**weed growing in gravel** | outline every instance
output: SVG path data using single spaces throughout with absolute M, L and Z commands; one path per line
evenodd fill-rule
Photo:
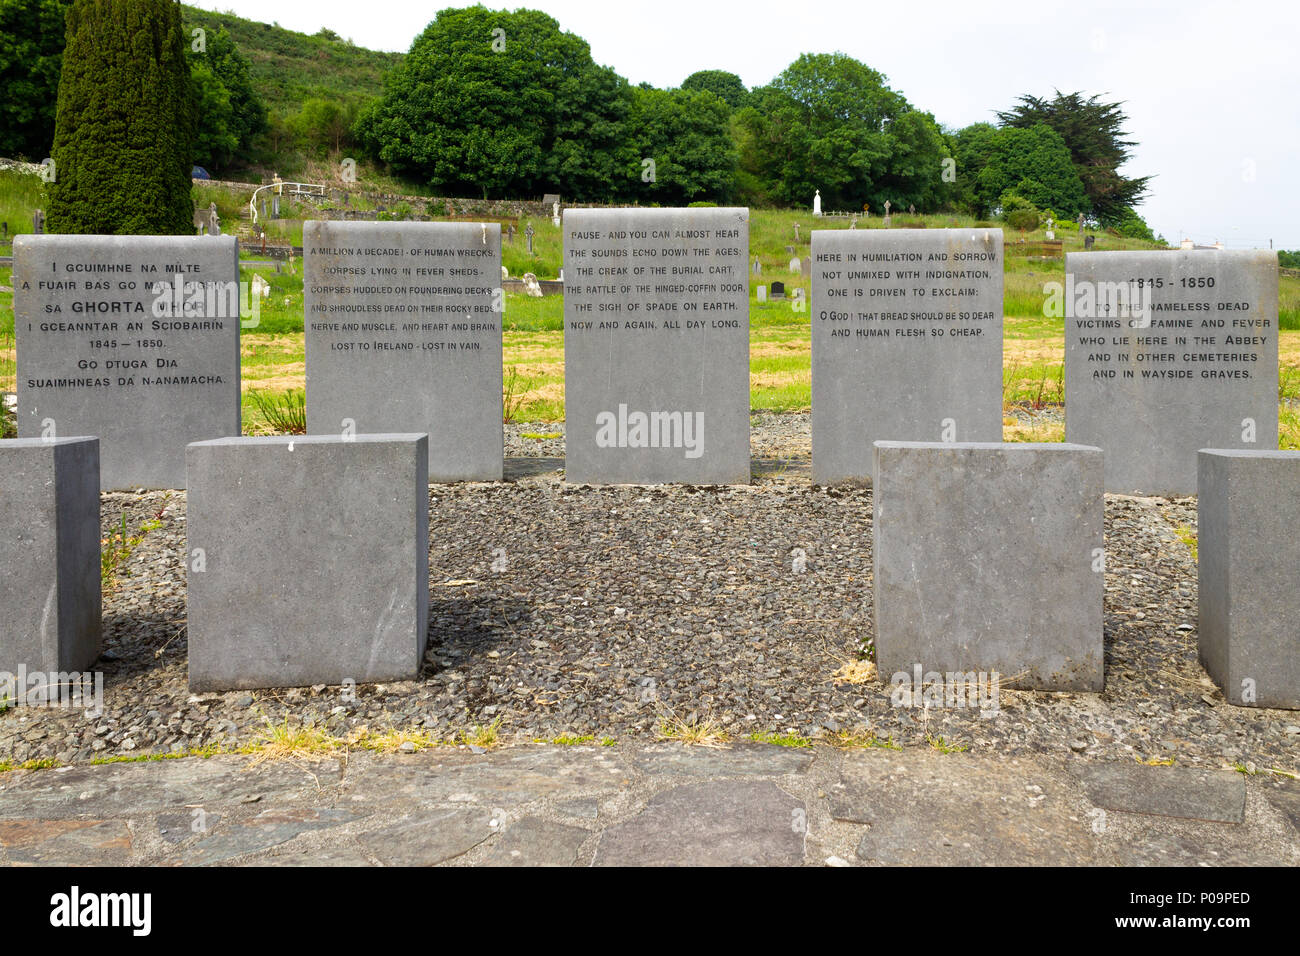
M 194 757 L 205 759 L 227 751 L 218 744 L 210 744 L 203 747 L 193 748 L 175 752 L 152 753 L 95 757 L 88 762 L 92 765 L 102 765 L 122 763 L 128 763 L 151 762 Z
M 926 736 L 927 743 L 935 750 L 941 753 L 947 754 L 964 752 L 969 749 L 967 745 L 959 745 L 946 741 L 943 736 L 933 737 L 928 734 Z
M 498 717 L 486 726 L 476 725 L 467 731 L 463 731 L 460 736 L 462 742 L 467 745 L 480 747 L 488 749 L 501 743 L 500 734 L 501 718 Z
M 603 736 L 600 741 L 600 745 L 603 747 L 612 747 L 617 745 L 617 739 L 611 736 Z
M 811 748 L 815 745 L 812 739 L 791 733 L 783 734 L 772 732 L 757 732 L 750 735 L 750 740 L 761 743 L 765 743 L 777 746 L 800 748 Z
M 547 743 L 556 745 L 569 746 L 580 745 L 594 742 L 597 738 L 593 735 L 584 735 L 582 736 L 566 733 L 550 739 L 540 738 L 534 740 L 534 743 Z
M 146 521 L 141 525 L 139 535 L 128 535 L 125 511 L 121 515 L 120 527 L 101 541 L 101 590 L 108 593 L 116 586 L 119 570 L 148 532 L 161 527 L 161 521 L 157 520 Z
M 1188 547 L 1194 560 L 1199 560 L 1198 555 L 1198 536 L 1186 525 L 1178 525 L 1175 529 L 1175 533 L 1180 540 Z
M 16 764 L 8 760 L 0 760 L 0 773 L 9 772 L 16 769 L 27 770 L 35 770 L 50 769 L 60 766 L 59 761 L 55 758 L 41 758 L 29 760 Z
M 526 439 L 541 440 L 549 440 L 561 438 L 563 433 L 557 432 L 542 433 L 532 432 L 522 432 L 519 436 Z
M 676 740 L 686 745 L 721 747 L 730 739 L 728 733 L 710 717 L 703 718 L 693 715 L 687 721 L 670 712 L 661 716 L 657 737 L 662 740 Z
M 273 392 L 267 389 L 249 389 L 248 398 L 263 420 L 259 425 L 253 425 L 248 430 L 250 434 L 259 433 L 268 428 L 270 434 L 283 434 L 302 435 L 306 433 L 305 391 L 293 389 L 283 392 Z
M 862 685 L 876 681 L 878 677 L 876 664 L 870 660 L 859 660 L 845 663 L 832 674 L 831 680 L 838 684 Z
M 1152 758 L 1144 759 L 1140 757 L 1134 757 L 1138 763 L 1149 766 L 1172 766 L 1175 762 L 1175 758 L 1160 759 L 1156 758 Z
M 253 766 L 268 760 L 299 758 L 335 752 L 345 742 L 317 726 L 298 724 L 291 726 L 286 715 L 284 722 L 278 725 L 266 718 L 266 729 L 254 739 L 248 750 L 255 754 Z

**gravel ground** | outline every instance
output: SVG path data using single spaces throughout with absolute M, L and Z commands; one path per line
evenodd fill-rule
M 754 458 L 804 457 L 800 468 L 760 469 L 753 485 L 738 487 L 568 487 L 547 463 L 545 469 L 507 483 L 434 486 L 431 490 L 431 644 L 420 680 L 360 687 L 352 701 L 337 687 L 191 695 L 186 685 L 184 493 L 107 494 L 102 498 L 105 535 L 126 515 L 129 530 L 155 520 L 105 599 L 105 711 L 96 718 L 74 711 L 13 708 L 0 716 L 0 759 L 56 758 L 63 762 L 245 742 L 288 715 L 319 723 L 340 736 L 357 727 L 423 727 L 442 737 L 497 720 L 505 737 L 552 738 L 565 733 L 650 740 L 666 715 L 714 721 L 733 735 L 869 730 L 903 745 L 937 742 L 1003 754 L 1076 752 L 1090 757 L 1299 770 L 1300 714 L 1227 705 L 1196 661 L 1196 565 L 1177 528 L 1196 529 L 1195 499 L 1107 497 L 1106 689 L 1101 695 L 1003 691 L 996 718 L 961 709 L 894 709 L 884 682 L 837 683 L 832 676 L 872 643 L 870 490 L 811 488 L 805 473 L 810 431 L 807 415 L 754 415 Z M 507 454 L 546 459 L 562 456 L 562 440 L 521 437 L 562 432 L 562 425 L 511 425 Z M 807 566 L 796 572 L 800 548 Z

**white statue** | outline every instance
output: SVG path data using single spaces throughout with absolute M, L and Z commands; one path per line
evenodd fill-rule
M 818 188 L 815 192 L 813 203 L 813 210 L 812 214 L 815 216 L 821 216 L 821 205 L 820 192 Z

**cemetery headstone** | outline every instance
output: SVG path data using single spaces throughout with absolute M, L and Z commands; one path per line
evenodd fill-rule
M 189 488 L 187 510 L 189 684 L 193 691 L 210 691 L 412 679 L 419 675 L 427 638 L 429 521 L 426 435 L 358 434 L 354 436 L 306 436 L 235 438 L 195 443 L 188 447 Z
M 538 280 L 535 274 L 530 272 L 524 274 L 522 278 L 525 288 L 525 293 L 531 297 L 543 297 L 543 293 Z
M 525 232 L 527 243 L 527 250 L 529 254 L 533 254 L 533 241 L 535 233 L 534 228 L 530 222 L 526 227 Z
M 756 298 L 758 303 L 762 304 L 767 302 L 767 287 L 761 284 L 756 287 Z
M 102 488 L 184 488 L 186 444 L 241 433 L 240 344 L 241 314 L 253 311 L 238 280 L 237 245 L 234 237 L 195 237 L 45 235 L 14 238 L 14 297 L 20 437 L 91 435 L 99 437 Z
M 800 238 L 800 224 L 796 222 L 793 225 L 796 241 L 797 243 Z
M 306 311 L 307 426 L 309 434 L 427 432 L 428 472 L 433 481 L 500 480 L 503 474 L 501 272 L 500 226 L 495 223 L 309 221 L 304 227 Z
M 745 274 L 750 216 L 744 208 L 570 209 L 564 224 L 564 260 L 571 273 L 565 296 L 566 438 L 566 481 L 597 483 L 742 483 L 750 479 L 748 282 Z
M 871 444 L 877 440 L 995 442 L 1002 438 L 1003 290 L 1003 236 L 998 229 L 900 229 L 889 232 L 822 230 L 812 232 L 811 304 L 812 374 L 812 472 L 814 484 L 865 483 L 872 472 Z
M 892 205 L 890 201 L 886 200 L 884 204 L 884 210 L 883 225 L 887 227 L 891 224 L 891 219 L 890 210 Z
M 785 286 L 783 282 L 775 281 L 771 284 L 770 293 L 773 300 L 785 299 Z
M 1202 448 L 1262 450 L 1278 447 L 1278 269 L 1276 253 L 1262 251 L 1173 250 L 1167 251 L 1070 253 L 1066 257 L 1066 280 L 1059 294 L 1047 301 L 1048 313 L 1064 314 L 1066 339 L 1065 366 L 1066 441 L 1096 445 L 1106 450 L 1106 491 L 1129 494 L 1195 494 L 1197 451 Z
M 815 191 L 815 195 L 813 201 L 812 216 L 818 216 L 822 215 L 822 204 L 819 189 Z
M 790 259 L 788 267 L 789 272 L 795 275 L 800 275 L 802 270 L 802 261 L 797 257 Z
M 800 275 L 810 277 L 812 273 L 812 260 L 810 256 L 806 256 L 801 259 Z
M 757 276 L 761 274 L 761 265 L 759 260 L 756 256 L 753 261 L 752 270 L 753 274 Z
M 1294 531 L 1300 521 L 1300 452 L 1271 450 L 1248 451 L 1201 449 L 1198 454 L 1198 653 L 1204 666 L 1231 704 L 1300 710 L 1300 592 L 1295 585 L 1295 569 L 1300 562 L 1300 541 Z
M 101 581 L 99 443 L 94 437 L 0 439 L 0 586 L 0 671 L 16 676 L 20 669 L 43 673 L 86 670 L 99 657 L 101 642 Z
M 1092 250 L 1095 243 L 1095 236 L 1090 234 L 1084 238 L 1084 250 Z
M 38 208 L 33 212 L 33 232 L 38 235 L 44 233 L 44 214 L 42 210 Z
M 1011 686 L 1030 690 L 1103 690 L 1103 529 L 1102 450 L 1069 444 L 989 443 L 920 443 L 887 441 L 874 443 L 873 536 L 875 643 L 879 673 L 888 684 L 897 676 L 997 674 Z

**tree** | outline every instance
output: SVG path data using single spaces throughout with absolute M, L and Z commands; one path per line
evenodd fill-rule
M 38 160 L 47 157 L 53 137 L 60 64 L 64 44 L 65 18 L 70 0 L 0 0 L 0 154 Z
M 74 0 L 67 17 L 67 38 L 60 79 L 52 155 L 56 165 L 56 179 L 49 184 L 48 226 L 52 232 L 124 234 L 184 234 L 194 231 L 190 176 L 195 140 L 194 96 L 184 53 L 180 5 L 166 0 Z
M 1010 111 L 996 113 L 1000 122 L 1005 127 L 1030 128 L 1041 123 L 1048 125 L 1060 135 L 1067 147 L 1088 199 L 1090 213 L 1106 226 L 1125 217 L 1125 209 L 1140 203 L 1147 190 L 1151 176 L 1127 178 L 1119 174 L 1118 168 L 1127 162 L 1135 142 L 1125 138 L 1124 126 L 1128 119 L 1121 109 L 1122 103 L 1101 103 L 1097 95 L 1085 99 L 1081 91 L 1063 95 L 1058 89 L 1054 98 L 1049 100 L 1024 94 Z
M 344 138 L 348 135 L 350 124 L 356 120 L 356 111 L 355 105 L 315 96 L 305 101 L 300 110 L 290 122 L 299 140 L 319 153 L 340 150 Z
M 725 102 L 711 92 L 680 89 L 672 90 L 638 87 L 634 91 L 630 128 L 636 137 L 638 158 L 635 169 L 629 170 L 640 188 L 636 190 L 636 198 L 668 205 L 679 205 L 704 200 L 722 201 L 730 196 L 734 180 L 736 153 L 729 134 L 729 110 Z M 654 160 L 654 179 L 646 183 L 642 174 L 646 158 Z
M 683 90 L 712 92 L 726 103 L 730 110 L 735 110 L 744 106 L 748 97 L 748 91 L 740 77 L 733 73 L 721 70 L 701 70 L 690 75 L 680 84 Z
M 556 20 L 536 10 L 492 11 L 479 7 L 442 10 L 413 43 L 407 56 L 388 76 L 383 97 L 360 116 L 353 130 L 366 150 L 399 171 L 446 191 L 474 190 L 485 196 L 558 191 L 571 196 L 586 196 L 597 190 L 607 192 L 625 146 L 624 123 L 631 96 L 625 80 L 593 63 L 586 41 L 560 30 Z
M 249 63 L 225 29 L 205 30 L 200 50 L 194 49 L 196 43 L 192 42 L 185 48 L 195 92 L 198 123 L 195 162 L 216 168 L 227 166 L 235 159 L 248 159 L 254 138 L 268 129 L 267 109 L 252 83 Z
M 749 105 L 737 114 L 742 183 L 758 182 L 764 192 L 777 202 L 806 205 L 820 189 L 824 208 L 858 209 L 865 203 L 878 210 L 887 199 L 899 207 L 937 208 L 950 192 L 942 181 L 943 161 L 949 153 L 946 141 L 931 115 L 913 109 L 904 97 L 887 87 L 883 75 L 843 53 L 802 55 L 769 85 L 750 92 Z
M 1059 214 L 1074 217 L 1087 209 L 1087 197 L 1064 142 L 1056 132 L 1044 123 L 1027 128 L 1005 128 L 998 131 L 992 142 L 993 152 L 989 162 L 977 175 L 976 192 L 981 209 L 990 211 L 1002 205 L 1001 197 L 1012 191 L 1038 209 L 1050 209 Z

